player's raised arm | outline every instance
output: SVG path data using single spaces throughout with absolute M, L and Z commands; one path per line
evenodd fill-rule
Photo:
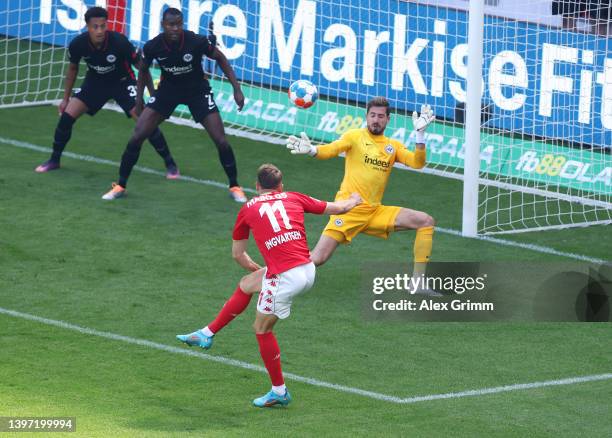
M 336 201 L 332 202 L 328 202 L 324 212 L 324 214 L 331 215 L 335 215 L 342 214 L 346 213 L 351 210 L 355 207 L 363 202 L 361 196 L 357 193 L 352 193 L 348 199 L 344 200 Z
M 420 116 L 415 110 L 412 115 L 413 128 L 416 132 L 416 145 L 417 149 L 424 149 L 425 145 L 424 134 L 428 126 L 435 120 L 435 116 L 433 111 L 429 105 L 426 104 L 421 106 L 421 112 Z
M 416 147 L 414 152 L 401 148 L 397 152 L 398 161 L 413 168 L 419 169 L 425 166 L 426 159 L 426 155 L 424 134 L 427 128 L 435 118 L 433 111 L 429 105 L 423 105 L 421 108 L 421 112 L 420 116 L 416 111 L 412 114 L 413 125 L 416 135 Z
M 245 98 L 241 89 L 239 82 L 238 82 L 234 71 L 226 57 L 218 48 L 214 47 L 212 53 L 209 57 L 215 60 L 225 75 L 232 85 L 233 89 L 234 99 L 240 111 L 244 107 Z
M 321 159 L 327 159 L 335 157 L 343 152 L 347 152 L 351 147 L 351 143 L 348 138 L 348 134 L 344 134 L 340 139 L 331 143 L 317 147 L 313 146 L 309 138 L 306 133 L 302 132 L 300 138 L 293 135 L 289 136 L 286 141 L 286 147 L 295 155 L 306 154 Z
M 253 261 L 246 251 L 248 244 L 248 238 L 243 240 L 233 240 L 232 249 L 232 256 L 237 263 L 241 266 L 250 271 L 254 272 L 262 267 Z

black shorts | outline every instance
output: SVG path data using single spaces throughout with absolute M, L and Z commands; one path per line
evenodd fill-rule
M 75 93 L 75 97 L 82 101 L 88 108 L 87 113 L 93 116 L 105 105 L 105 103 L 112 99 L 122 108 L 128 118 L 132 118 L 130 112 L 135 106 L 136 88 L 136 81 L 130 78 L 123 79 L 118 81 L 101 81 L 88 79 L 86 78 L 83 82 L 79 91 Z
M 160 85 L 152 97 L 149 98 L 147 106 L 160 114 L 165 118 L 169 118 L 172 114 L 177 106 L 181 104 L 187 105 L 195 122 L 200 122 L 208 115 L 212 113 L 218 113 L 219 110 L 215 102 L 211 88 L 207 86 L 203 86 L 195 90 L 183 90 L 173 86 L 166 86 Z

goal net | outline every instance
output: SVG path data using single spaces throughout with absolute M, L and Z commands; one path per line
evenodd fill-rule
M 482 108 L 480 121 L 482 145 L 493 153 L 480 164 L 478 231 L 489 233 L 503 233 L 612 223 L 612 197 L 612 59 L 608 59 L 608 35 L 596 35 L 603 20 L 598 19 L 602 13 L 594 9 L 584 11 L 572 30 L 560 28 L 554 24 L 568 25 L 565 18 L 556 17 L 561 23 L 547 23 L 529 10 L 539 2 L 532 1 L 525 4 L 524 22 L 498 16 L 485 16 L 483 44 L 483 79 L 485 91 L 481 102 Z M 564 11 L 579 2 L 560 0 L 555 7 Z
M 204 34 L 214 31 L 218 44 L 233 65 L 248 101 L 240 113 L 234 105 L 231 86 L 212 62 L 205 61 L 219 108 L 231 133 L 280 142 L 286 135 L 305 131 L 318 142 L 332 141 L 348 129 L 365 125 L 364 102 L 377 95 L 387 96 L 395 110 L 386 134 L 403 142 L 410 148 L 414 147 L 410 114 L 426 102 L 434 108 L 437 119 L 427 132 L 428 164 L 424 172 L 462 180 L 464 172 L 467 83 L 476 79 L 467 72 L 468 47 L 478 42 L 468 42 L 468 2 L 461 0 L 224 0 L 7 0 L 5 9 L 0 10 L 0 107 L 50 103 L 61 97 L 67 45 L 84 27 L 83 15 L 88 6 L 100 5 L 109 8 L 111 27 L 124 33 L 139 47 L 159 33 L 161 14 L 167 6 L 183 10 L 186 28 Z M 480 157 L 478 170 L 478 205 L 472 219 L 479 233 L 498 233 L 608 223 L 612 221 L 612 59 L 608 59 L 607 37 L 588 32 L 602 27 L 596 18 L 580 18 L 572 24 L 578 31 L 564 29 L 562 16 L 552 16 L 552 0 L 483 0 L 485 9 L 480 124 Z M 320 99 L 313 107 L 305 111 L 292 106 L 285 91 L 296 79 L 308 79 L 318 86 Z M 173 120 L 180 123 L 192 123 L 187 109 L 179 107 Z

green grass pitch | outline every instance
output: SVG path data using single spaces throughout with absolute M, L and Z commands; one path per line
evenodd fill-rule
M 267 374 L 105 338 L 0 314 L 0 416 L 76 416 L 78 436 L 487 436 L 608 436 L 612 427 L 612 380 L 408 404 L 398 404 L 288 380 L 294 401 L 287 409 L 257 410 L 249 402 L 269 389 Z M 0 143 L 0 307 L 103 331 L 180 348 L 173 335 L 194 330 L 212 319 L 243 273 L 230 257 L 231 228 L 239 206 L 230 201 L 226 189 L 133 172 L 127 198 L 109 203 L 99 199 L 117 177 L 117 167 L 64 157 L 61 170 L 39 176 L 32 169 L 48 158 L 47 154 Z M 612 325 L 567 323 L 434 323 L 368 322 L 362 318 L 359 287 L 360 271 L 369 261 L 393 262 L 410 260 L 414 233 L 397 233 L 386 242 L 362 235 L 349 247 L 340 248 L 328 264 L 320 268 L 314 289 L 296 300 L 290 320 L 279 323 L 277 330 L 285 371 L 336 384 L 401 397 L 427 395 L 612 372 Z M 332 198 L 342 177 L 343 159 L 318 162 L 288 154 L 283 147 L 232 137 L 242 184 L 252 188 L 259 163 L 274 162 L 285 172 L 285 189 L 301 191 L 323 199 Z M 455 180 L 395 170 L 384 202 L 428 211 L 447 229 L 460 228 L 461 185 Z M 67 151 L 118 161 L 134 124 L 119 113 L 104 111 L 94 118 L 85 116 L 77 122 Z M 164 123 L 162 128 L 184 176 L 226 182 L 214 147 L 203 131 Z M 569 260 L 558 256 L 440 233 L 433 236 L 435 260 Z M 56 108 L 46 107 L 0 110 L 0 138 L 49 147 L 57 118 Z M 516 235 L 513 240 L 609 260 L 609 226 Z M 251 329 L 254 305 L 217 336 L 210 354 L 260 365 L 257 343 Z M 306 228 L 313 246 L 327 219 L 309 215 Z M 146 143 L 139 164 L 162 170 L 162 162 Z

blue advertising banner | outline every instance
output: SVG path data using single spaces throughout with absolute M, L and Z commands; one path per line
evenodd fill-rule
M 297 0 L 239 0 L 211 1 L 189 0 L 127 0 L 127 34 L 138 46 L 159 33 L 161 11 L 168 6 L 183 8 L 186 28 L 205 34 L 212 19 L 221 46 L 233 65 L 239 78 L 246 81 L 285 88 L 297 78 L 308 78 L 317 85 L 321 94 L 342 101 L 364 102 L 376 95 L 388 96 L 395 108 L 410 112 L 426 102 L 432 105 L 438 116 L 450 120 L 455 118 L 457 106 L 465 100 L 467 65 L 467 12 L 395 0 L 337 0 L 331 1 Z M 488 126 L 509 131 L 608 147 L 612 147 L 612 58 L 608 58 L 608 40 L 594 35 L 570 33 L 536 24 L 486 17 L 483 101 L 489 109 Z M 65 46 L 83 27 L 83 13 L 87 6 L 104 5 L 106 0 L 8 0 L 8 8 L 0 11 L 0 33 Z

